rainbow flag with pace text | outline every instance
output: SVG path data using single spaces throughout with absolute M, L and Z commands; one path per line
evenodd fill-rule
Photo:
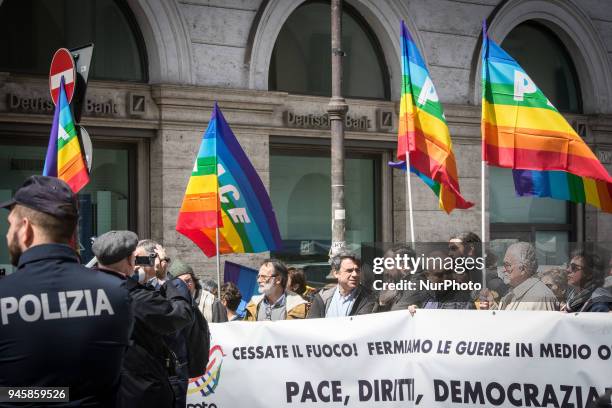
M 55 109 L 54 117 L 47 151 L 43 171 L 43 176 L 57 177 L 68 183 L 75 194 L 79 191 L 89 182 L 89 175 L 82 152 L 77 132 L 66 94 L 64 84 L 64 79 L 62 76 L 60 84 L 60 91 L 57 105 Z
M 209 124 L 202 141 L 177 219 L 176 230 L 190 239 L 209 257 L 216 255 L 216 228 L 219 227 L 219 253 L 256 253 L 280 248 L 281 239 L 271 202 L 263 184 L 223 116 L 219 107 L 215 103 Z
M 482 75 L 482 87 L 483 91 L 482 112 L 483 158 L 489 165 L 514 169 L 515 189 L 519 195 L 530 195 L 567 200 L 579 203 L 587 203 L 612 213 L 612 178 L 591 150 L 514 59 L 486 35 L 486 28 L 483 24 Z
M 411 171 L 418 175 L 434 192 L 438 197 L 440 208 L 449 213 L 455 208 L 466 209 L 472 207 L 473 203 L 467 201 L 462 197 L 459 186 L 455 159 L 452 149 L 452 144 L 442 107 L 425 63 L 418 50 L 403 21 L 401 27 L 402 61 L 402 85 L 399 120 L 397 158 L 401 161 L 405 161 L 407 151 L 409 154 Z

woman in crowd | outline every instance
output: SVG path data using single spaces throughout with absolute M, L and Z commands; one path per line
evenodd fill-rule
M 601 287 L 603 283 L 603 264 L 601 258 L 597 255 L 586 250 L 580 249 L 572 253 L 567 269 L 568 283 L 570 287 L 567 293 L 567 303 L 563 309 L 565 312 L 608 312 L 612 310 L 612 295 L 608 290 Z

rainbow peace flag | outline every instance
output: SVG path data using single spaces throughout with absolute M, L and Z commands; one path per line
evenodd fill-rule
M 467 201 L 462 197 L 459 186 L 455 159 L 452 149 L 452 144 L 442 107 L 425 63 L 418 50 L 403 21 L 401 26 L 402 60 L 402 87 L 399 118 L 397 158 L 404 162 L 409 151 L 411 170 L 421 178 L 434 192 L 438 197 L 440 208 L 449 213 L 455 208 L 466 209 L 472 207 L 473 203 Z
M 63 76 L 60 83 L 60 90 L 58 102 L 55 111 L 43 172 L 44 176 L 56 177 L 61 179 L 69 184 L 74 193 L 80 191 L 89 181 L 89 174 L 82 154 L 77 132 L 70 107 L 67 98 L 64 85 Z
M 524 171 L 514 174 L 516 191 L 520 195 L 531 195 L 561 199 L 581 203 L 587 203 L 612 213 L 612 178 L 591 150 L 514 59 L 489 38 L 483 24 L 482 75 L 482 87 L 483 91 L 482 110 L 483 158 L 490 165 Z
M 176 230 L 194 242 L 209 257 L 216 256 L 216 227 L 219 226 L 219 253 L 256 253 L 280 248 L 281 240 L 272 205 L 264 186 L 223 116 L 219 107 L 215 103 L 209 124 L 202 141 L 177 219 Z

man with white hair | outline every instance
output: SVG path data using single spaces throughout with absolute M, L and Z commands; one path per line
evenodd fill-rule
M 559 310 L 559 304 L 557 298 L 551 290 L 535 276 L 537 271 L 538 266 L 535 249 L 530 243 L 523 242 L 519 242 L 511 245 L 507 250 L 504 259 L 504 279 L 511 289 L 500 301 L 498 308 L 500 310 L 522 310 L 545 311 L 554 311 Z

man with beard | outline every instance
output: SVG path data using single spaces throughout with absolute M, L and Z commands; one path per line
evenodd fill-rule
M 306 317 L 307 307 L 307 302 L 299 295 L 285 289 L 288 278 L 288 272 L 287 268 L 281 261 L 273 259 L 267 259 L 261 265 L 257 278 L 260 296 L 253 296 L 246 308 L 246 315 L 245 320 L 250 321 L 271 321 L 295 319 L 302 319 Z
M 16 272 L 0 280 L 0 387 L 69 387 L 69 402 L 53 406 L 113 406 L 122 362 L 130 337 L 132 318 L 129 294 L 124 282 L 105 273 L 91 270 L 80 265 L 78 256 L 69 244 L 73 238 L 78 218 L 76 197 L 64 181 L 53 177 L 31 176 L 10 201 L 0 205 L 1 208 L 9 208 L 7 241 L 12 265 L 17 267 Z
M 338 282 L 336 286 L 322 290 L 314 296 L 311 308 L 308 314 L 308 318 L 321 318 L 359 315 L 372 313 L 376 304 L 376 300 L 370 291 L 361 284 L 361 263 L 357 256 L 349 252 L 342 251 L 332 258 L 332 271 Z
M 532 244 L 524 242 L 518 242 L 509 246 L 504 257 L 504 275 L 511 290 L 500 300 L 499 304 L 487 304 L 490 302 L 481 302 L 481 309 L 517 310 L 524 311 L 528 310 L 533 311 L 559 311 L 559 304 L 558 300 L 552 291 L 536 277 L 538 265 L 535 249 Z

